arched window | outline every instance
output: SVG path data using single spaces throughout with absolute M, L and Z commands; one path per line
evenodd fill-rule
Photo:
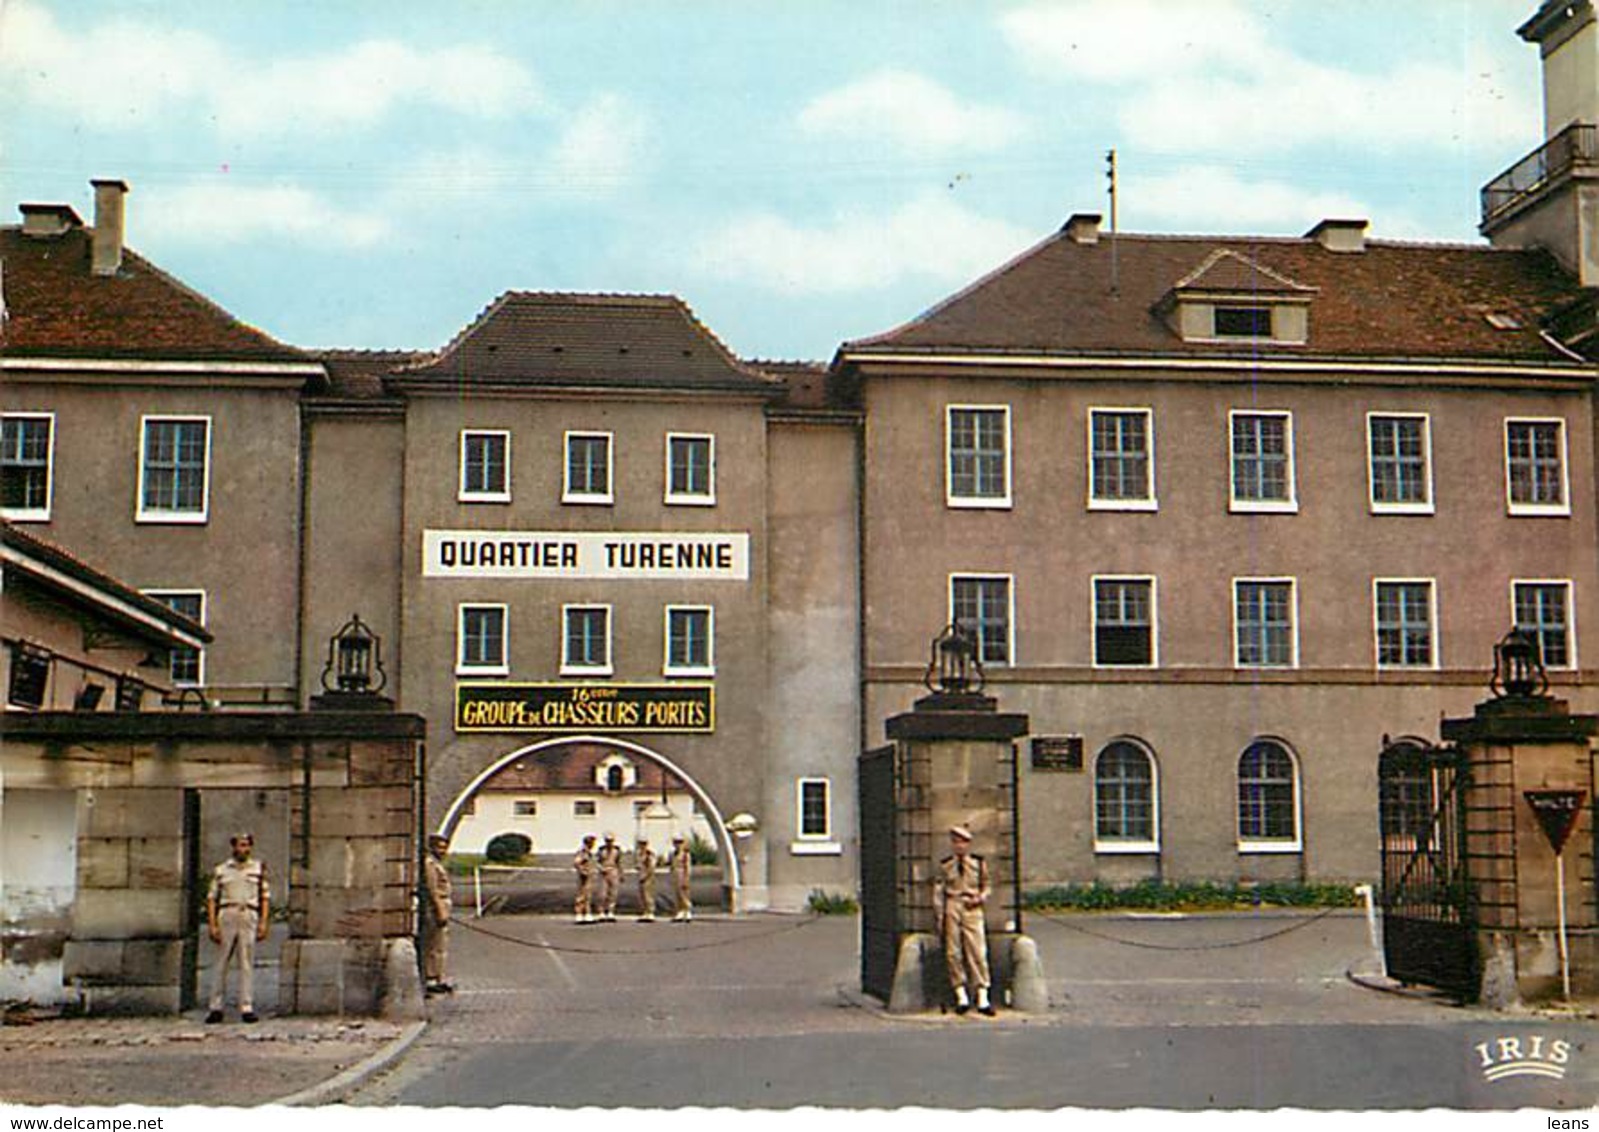
M 620 791 L 624 788 L 624 771 L 621 765 L 611 765 L 606 772 L 606 789 L 613 792 Z
M 1300 848 L 1299 808 L 1297 768 L 1293 757 L 1284 745 L 1271 739 L 1253 742 L 1243 753 L 1238 762 L 1238 829 L 1240 848 L 1249 851 L 1294 851 Z
M 1116 740 L 1102 749 L 1095 760 L 1095 849 L 1101 852 L 1158 852 L 1157 790 L 1154 759 L 1143 746 L 1128 740 Z

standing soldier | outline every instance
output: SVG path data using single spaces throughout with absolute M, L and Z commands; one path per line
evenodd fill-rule
M 423 971 L 428 994 L 451 993 L 454 987 L 445 980 L 449 923 L 452 904 L 451 880 L 443 859 L 449 844 L 448 838 L 437 833 L 427 837 L 427 853 L 424 863 L 424 898 L 422 902 L 424 935 Z
M 604 837 L 604 842 L 598 851 L 597 858 L 602 886 L 601 911 L 600 920 L 614 922 L 621 877 L 622 849 L 616 843 L 614 834 L 607 832 Z
M 574 859 L 574 866 L 577 877 L 577 891 L 574 910 L 574 922 L 581 924 L 595 923 L 592 907 L 594 882 L 596 869 L 593 850 L 595 839 L 593 834 L 584 836 L 580 847 Z
M 653 922 L 655 918 L 655 885 L 654 881 L 657 859 L 646 838 L 640 838 L 636 846 L 635 859 L 638 875 L 638 888 L 640 907 L 640 914 L 638 918 L 639 922 Z
M 969 1009 L 968 984 L 975 988 L 978 1013 L 991 1017 L 996 1013 L 989 999 L 990 977 L 986 943 L 985 906 L 990 890 L 988 867 L 982 857 L 970 853 L 972 834 L 964 825 L 950 828 L 952 854 L 941 861 L 934 883 L 934 902 L 941 929 L 949 981 L 955 995 L 955 1012 L 964 1015 Z
M 254 1023 L 259 1020 L 253 1006 L 253 968 L 255 943 L 266 940 L 269 928 L 270 894 L 264 863 L 252 859 L 253 834 L 241 831 L 231 838 L 231 857 L 215 867 L 208 890 L 206 906 L 209 938 L 219 947 L 206 1023 L 222 1022 L 229 967 L 236 961 L 240 969 L 239 1004 L 243 1023 Z
M 680 834 L 673 837 L 673 848 L 669 863 L 673 883 L 674 905 L 673 922 L 692 922 L 692 905 L 690 889 L 692 864 L 690 852 L 684 836 Z

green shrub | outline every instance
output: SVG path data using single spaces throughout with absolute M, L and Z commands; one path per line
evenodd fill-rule
M 829 893 L 819 889 L 813 889 L 808 896 L 808 908 L 814 913 L 821 915 L 852 915 L 859 911 L 857 900 L 850 895 Z
M 698 833 L 694 832 L 690 837 L 688 844 L 691 863 L 695 865 L 715 865 L 719 859 L 716 847 L 702 838 Z
M 485 849 L 485 856 L 488 861 L 499 864 L 518 864 L 532 852 L 532 839 L 526 835 L 518 832 L 507 832 L 495 836 L 488 843 Z
M 1087 885 L 1051 886 L 1026 893 L 1023 900 L 1024 908 L 1035 910 L 1207 910 L 1258 907 L 1346 907 L 1358 903 L 1351 884 L 1280 882 L 1219 884 L 1212 882 L 1169 883 L 1148 880 L 1117 889 L 1097 881 Z

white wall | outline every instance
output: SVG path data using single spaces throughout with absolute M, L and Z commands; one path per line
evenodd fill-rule
M 567 792 L 482 792 L 473 799 L 472 812 L 463 815 L 453 834 L 451 850 L 458 853 L 483 853 L 490 839 L 501 833 L 519 832 L 532 838 L 535 854 L 561 854 L 575 852 L 584 836 L 591 833 L 601 840 L 607 832 L 615 834 L 618 842 L 630 850 L 639 836 L 647 836 L 657 852 L 670 848 L 671 838 L 679 833 L 688 838 L 697 833 L 703 840 L 715 844 L 708 821 L 693 812 L 693 796 L 687 792 L 668 792 L 667 801 L 673 820 L 644 822 L 634 819 L 634 803 L 659 801 L 658 793 L 607 794 L 597 790 L 590 793 Z M 593 801 L 596 813 L 591 818 L 573 815 L 573 801 Z M 538 812 L 536 816 L 514 816 L 514 802 L 535 801 Z
M 31 938 L 68 930 L 75 891 L 76 865 L 76 793 L 71 790 L 6 790 L 0 785 L 0 928 L 13 939 L 6 944 L 0 964 L 0 998 L 52 1003 L 66 999 L 59 948 Z

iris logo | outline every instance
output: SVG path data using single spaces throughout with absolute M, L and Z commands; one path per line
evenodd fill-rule
M 1564 1079 L 1570 1058 L 1572 1044 L 1562 1039 L 1548 1039 L 1543 1035 L 1507 1036 L 1479 1043 L 1473 1047 L 1480 1059 L 1479 1068 L 1484 1079 L 1490 1082 L 1517 1076 L 1529 1076 Z

